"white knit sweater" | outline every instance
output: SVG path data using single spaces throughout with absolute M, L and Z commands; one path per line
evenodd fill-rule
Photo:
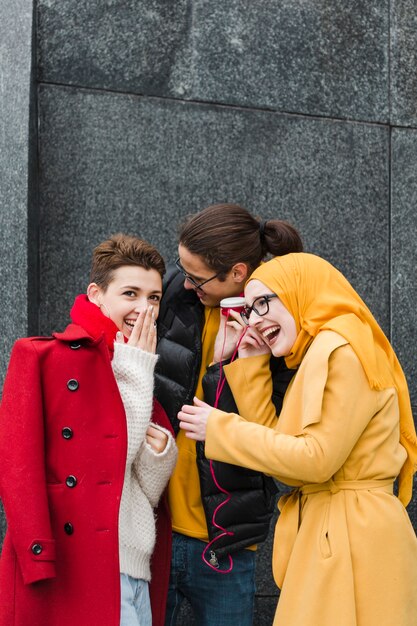
M 155 541 L 155 522 L 153 509 L 157 504 L 175 465 L 177 454 L 176 444 L 170 433 L 161 427 L 153 424 L 157 428 L 168 435 L 168 442 L 164 451 L 159 454 L 155 453 L 145 439 L 146 432 L 151 420 L 153 396 L 154 369 L 158 356 L 126 344 L 115 343 L 115 348 L 112 366 L 126 412 L 128 439 L 128 447 L 124 482 L 119 515 L 119 549 L 120 571 L 138 579 L 150 580 L 150 561 Z

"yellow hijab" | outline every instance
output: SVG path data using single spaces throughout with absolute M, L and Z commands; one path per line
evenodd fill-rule
M 298 335 L 291 352 L 285 360 L 289 368 L 296 368 L 304 357 L 311 342 L 321 330 L 333 330 L 345 338 L 349 343 L 360 360 L 372 389 L 379 390 L 392 387 L 397 388 L 400 414 L 400 441 L 409 455 L 399 475 L 399 498 L 406 507 L 412 496 L 413 475 L 416 470 L 417 456 L 417 440 L 406 379 L 400 364 L 388 340 L 368 308 L 350 284 L 338 270 L 322 258 L 308 253 L 293 253 L 280 257 L 276 257 L 257 268 L 251 276 L 249 280 L 257 279 L 277 294 L 296 322 Z

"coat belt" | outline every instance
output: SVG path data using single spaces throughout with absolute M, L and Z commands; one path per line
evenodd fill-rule
M 327 491 L 333 496 L 343 490 L 370 490 L 379 489 L 391 494 L 393 493 L 393 479 L 369 480 L 343 481 L 335 481 L 331 479 L 323 483 L 311 484 L 306 484 L 281 497 L 278 504 L 280 515 L 275 529 L 274 546 L 274 563 L 273 567 L 275 583 L 281 588 L 297 535 L 300 521 L 300 500 L 302 495 L 310 495 Z
M 294 491 L 300 491 L 300 495 L 307 495 L 325 491 L 329 491 L 333 494 L 337 493 L 341 490 L 368 490 L 381 488 L 389 493 L 393 493 L 393 481 L 392 479 L 345 481 L 335 481 L 331 479 L 324 483 L 310 484 L 304 485 Z

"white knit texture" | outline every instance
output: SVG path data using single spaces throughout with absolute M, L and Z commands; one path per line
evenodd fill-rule
M 155 522 L 153 509 L 157 504 L 175 464 L 177 452 L 175 443 L 171 435 L 161 427 L 153 425 L 168 434 L 168 442 L 164 451 L 157 455 L 146 442 L 145 435 L 151 419 L 153 400 L 153 374 L 157 356 L 126 344 L 115 343 L 115 348 L 112 366 L 126 412 L 128 439 L 128 447 L 124 483 L 119 514 L 119 546 L 120 572 L 139 579 L 150 580 L 150 561 L 155 541 Z

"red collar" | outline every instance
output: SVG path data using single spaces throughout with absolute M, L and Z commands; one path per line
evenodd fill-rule
M 75 300 L 70 313 L 71 318 L 74 323 L 69 325 L 63 333 L 56 333 L 53 335 L 59 339 L 72 340 L 87 338 L 97 340 L 104 336 L 111 355 L 113 354 L 115 337 L 118 329 L 112 320 L 104 315 L 98 306 L 92 303 L 85 294 L 80 294 Z

